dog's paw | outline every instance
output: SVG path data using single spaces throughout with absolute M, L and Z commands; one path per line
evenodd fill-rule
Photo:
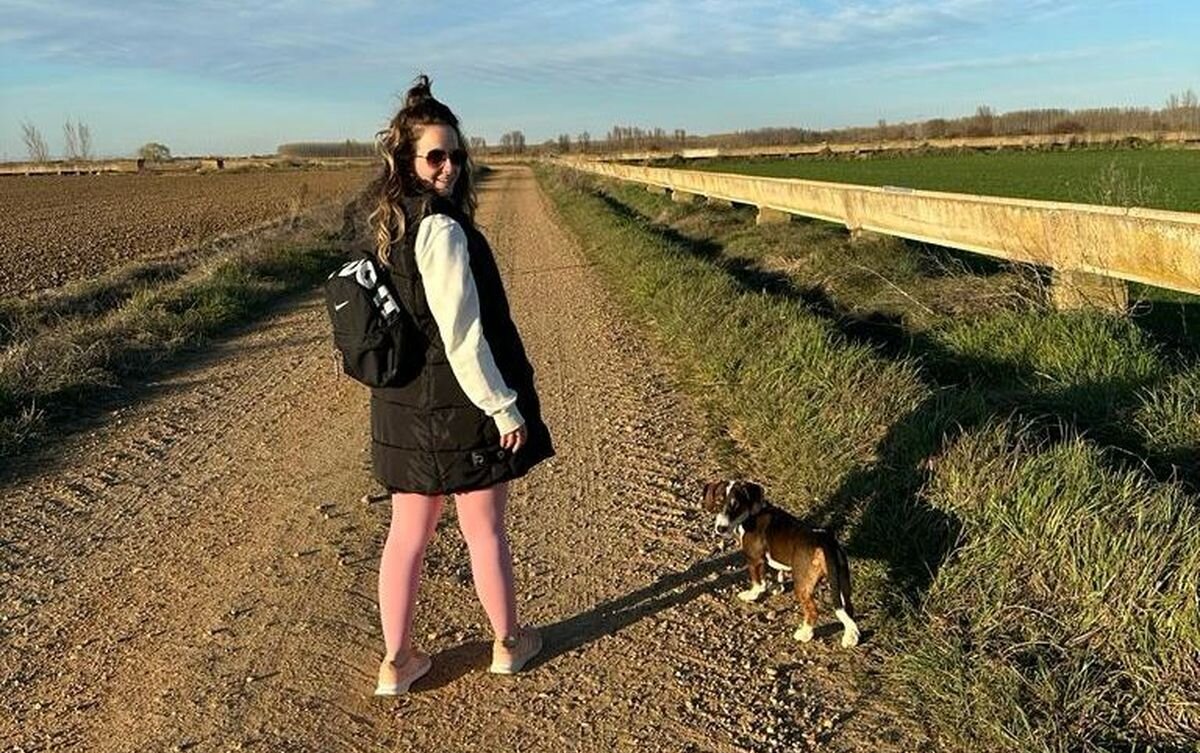
M 859 644 L 860 634 L 857 628 L 849 628 L 844 630 L 841 640 L 841 644 L 843 648 L 851 648 Z
M 808 642 L 812 640 L 814 633 L 813 627 L 807 624 L 803 624 L 794 632 L 793 637 L 796 641 L 803 642 Z
M 838 619 L 843 624 L 844 630 L 841 641 L 841 645 L 845 648 L 849 648 L 855 646 L 859 643 L 860 636 L 860 632 L 855 622 L 846 611 L 842 609 L 838 609 L 835 613 Z
M 764 592 L 766 588 L 758 587 L 752 587 L 751 589 L 745 590 L 738 593 L 737 596 L 740 600 L 747 602 L 755 602 Z

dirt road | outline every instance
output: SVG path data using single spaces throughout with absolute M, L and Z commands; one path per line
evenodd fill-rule
M 434 655 L 434 670 L 400 701 L 371 697 L 381 647 L 375 602 L 377 558 L 386 528 L 388 506 L 359 503 L 372 486 L 369 473 L 366 389 L 331 373 L 324 312 L 316 295 L 307 296 L 162 377 L 91 427 L 27 462 L 3 487 L 0 523 L 0 696 L 0 750 L 179 751 L 493 751 L 625 750 L 716 751 L 879 748 L 899 735 L 842 673 L 869 667 L 870 643 L 849 658 L 831 629 L 804 647 L 790 640 L 796 613 L 786 596 L 747 606 L 733 598 L 745 579 L 740 557 L 721 549 L 697 511 L 699 480 L 717 470 L 698 436 L 699 417 L 673 386 L 654 347 L 614 308 L 573 240 L 560 229 L 528 170 L 510 167 L 496 172 L 483 186 L 480 220 L 496 251 L 560 455 L 513 486 L 510 523 L 522 618 L 542 625 L 548 648 L 532 670 L 509 679 L 486 673 L 491 638 L 471 585 L 466 551 L 449 507 L 429 551 L 416 620 L 419 645 Z

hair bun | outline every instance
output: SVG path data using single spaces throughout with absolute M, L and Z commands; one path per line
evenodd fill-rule
M 428 99 L 432 99 L 431 84 L 429 77 L 425 73 L 418 76 L 413 85 L 406 94 L 404 108 L 410 108 Z

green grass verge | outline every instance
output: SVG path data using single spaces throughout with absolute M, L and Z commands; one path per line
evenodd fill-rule
M 808 223 L 754 229 L 748 212 L 677 206 L 638 188 L 541 168 L 538 178 L 623 305 L 663 343 L 690 389 L 705 408 L 731 471 L 763 478 L 773 499 L 806 518 L 840 527 L 854 559 L 858 603 L 886 654 L 888 687 L 948 750 L 1071 750 L 1185 746 L 1200 730 L 1200 628 L 1195 615 L 1200 562 L 1196 499 L 1170 480 L 1169 454 L 1195 448 L 1196 370 L 1187 348 L 1172 347 L 1133 321 L 1092 312 L 1054 313 L 1039 304 L 1036 277 L 951 254 L 889 242 L 853 244 L 827 226 Z
M 734 160 L 730 159 L 704 160 L 682 165 L 690 169 L 879 186 L 890 185 L 929 190 L 1119 206 L 1141 206 L 1200 213 L 1200 182 L 1194 178 L 1200 168 L 1200 150 L 1165 149 L 1084 149 L 1061 151 L 936 153 L 917 155 L 880 155 L 863 158 L 847 157 Z
M 203 345 L 210 337 L 256 319 L 270 302 L 316 284 L 340 258 L 340 248 L 331 235 L 301 243 L 293 239 L 249 239 L 228 253 L 190 268 L 179 262 L 138 263 L 101 278 L 28 300 L 8 299 L 0 302 L 0 454 L 6 458 L 65 418 L 101 390 L 148 373 L 178 353 Z
M 961 543 L 940 570 L 922 604 L 920 619 L 895 650 L 892 671 L 908 688 L 911 712 L 926 718 L 939 737 L 964 750 L 1193 750 L 1200 730 L 1200 599 L 1200 518 L 1194 497 L 1185 496 L 1177 485 L 1155 483 L 1139 472 L 1112 470 L 1101 449 L 1076 437 L 1057 443 L 1040 442 L 1020 426 L 999 421 L 965 435 L 942 456 L 923 495 L 931 505 L 963 522 Z

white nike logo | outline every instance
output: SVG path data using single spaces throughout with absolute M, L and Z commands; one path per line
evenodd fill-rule
M 339 311 L 351 302 L 348 300 L 335 305 L 335 311 Z

